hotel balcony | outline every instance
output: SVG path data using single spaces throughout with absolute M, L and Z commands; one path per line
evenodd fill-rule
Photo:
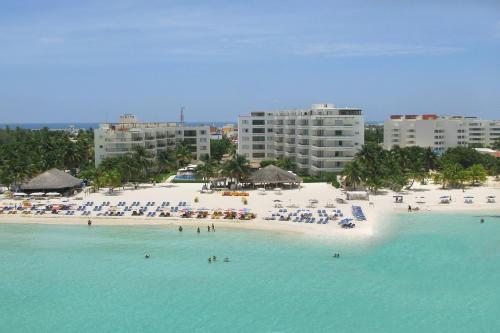
M 342 167 L 334 168 L 336 167 L 328 168 L 323 167 L 319 167 L 312 165 L 311 164 L 310 172 L 311 174 L 316 176 L 321 174 L 322 173 L 336 172 L 340 172 L 344 169 Z
M 345 142 L 344 143 L 340 145 L 339 143 L 335 142 L 314 141 L 313 141 L 311 146 L 314 148 L 331 149 L 336 150 L 334 149 L 342 150 L 346 149 L 348 150 L 353 149 L 355 148 L 354 144 Z
M 327 127 L 330 129 L 339 129 L 352 128 L 353 126 L 353 124 L 351 123 L 337 124 L 330 122 L 317 121 L 313 121 L 312 123 L 312 127 Z
M 352 160 L 353 160 L 354 157 L 350 156 L 339 156 L 335 157 L 329 156 L 320 156 L 312 154 L 311 157 L 312 160 L 323 161 L 343 162 L 348 162 Z

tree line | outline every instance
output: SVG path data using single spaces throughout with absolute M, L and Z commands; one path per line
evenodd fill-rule
M 75 135 L 66 131 L 57 131 L 44 128 L 37 130 L 31 130 L 18 128 L 12 129 L 8 127 L 4 129 L 0 129 L 0 184 L 7 186 L 16 186 L 36 175 L 52 168 L 56 168 L 64 170 L 70 170 L 74 175 L 81 169 L 93 164 L 94 158 L 93 130 L 81 130 Z
M 425 183 L 431 179 L 436 183 L 442 184 L 443 188 L 448 187 L 462 187 L 467 184 L 476 185 L 485 182 L 487 175 L 499 176 L 500 170 L 500 160 L 488 154 L 480 153 L 469 147 L 462 147 L 450 148 L 439 157 L 431 148 L 413 147 L 402 148 L 396 147 L 390 150 L 386 150 L 374 143 L 369 143 L 364 145 L 352 161 L 346 164 L 341 174 L 345 185 L 353 189 L 363 186 L 375 193 L 382 188 L 387 188 L 397 191 L 404 189 L 410 189 L 416 182 Z

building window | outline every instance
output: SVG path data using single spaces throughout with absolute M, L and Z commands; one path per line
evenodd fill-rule
M 254 153 L 252 154 L 253 158 L 265 158 L 265 153 Z
M 184 136 L 187 137 L 195 137 L 197 136 L 196 131 L 197 130 L 184 130 Z
M 200 134 L 203 135 L 207 134 L 206 133 L 206 130 L 200 130 Z
M 265 128 L 253 128 L 252 131 L 252 133 L 265 133 Z
M 265 125 L 265 120 L 252 120 L 252 125 Z

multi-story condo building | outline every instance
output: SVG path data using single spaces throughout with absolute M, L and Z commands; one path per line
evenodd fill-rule
M 134 115 L 122 115 L 118 123 L 104 123 L 94 130 L 95 154 L 95 163 L 97 167 L 104 158 L 113 156 L 122 155 L 133 152 L 135 146 L 140 146 L 145 147 L 150 153 L 153 159 L 159 151 L 169 149 L 174 149 L 178 143 L 183 142 L 191 149 L 194 159 L 199 160 L 204 154 L 210 154 L 210 126 L 187 126 L 181 123 L 166 123 L 154 122 L 140 123 Z
M 440 153 L 451 147 L 475 145 L 478 146 L 487 146 L 492 144 L 495 140 L 500 138 L 500 120 L 482 120 L 475 117 L 453 116 L 439 116 L 432 114 L 425 114 L 423 115 L 394 115 L 384 122 L 384 148 L 389 149 L 395 146 L 404 147 L 412 146 L 431 147 L 435 152 Z
M 364 143 L 364 122 L 361 109 L 352 108 L 337 108 L 331 104 L 313 104 L 310 109 L 287 110 L 274 112 L 253 112 L 249 115 L 238 117 L 238 153 L 245 156 L 253 163 L 268 159 L 288 158 L 296 163 L 299 171 L 313 175 L 319 175 L 329 172 L 338 172 L 342 170 L 345 163 L 352 160 L 354 156 Z

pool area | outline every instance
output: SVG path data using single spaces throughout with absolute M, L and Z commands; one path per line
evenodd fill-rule
M 191 175 L 187 174 L 189 175 L 176 175 L 174 178 L 174 180 L 196 180 L 196 176 L 192 174 Z

